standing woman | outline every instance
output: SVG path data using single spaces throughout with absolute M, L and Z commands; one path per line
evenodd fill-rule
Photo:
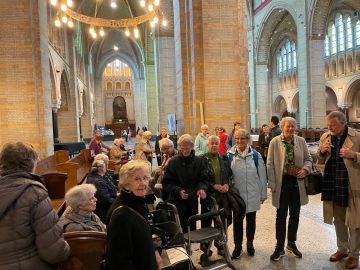
M 277 243 L 274 253 L 270 256 L 270 260 L 277 261 L 285 254 L 284 249 L 284 245 L 286 234 L 286 221 L 289 209 L 289 218 L 287 234 L 287 249 L 294 254 L 297 258 L 301 258 L 302 254 L 298 249 L 295 243 L 297 239 L 297 234 L 300 212 L 300 206 L 308 203 L 308 197 L 305 190 L 304 179 L 307 174 L 311 171 L 312 165 L 312 160 L 306 143 L 304 138 L 295 135 L 296 125 L 296 120 L 291 117 L 284 117 L 281 121 L 280 125 L 282 132 L 280 135 L 272 139 L 269 146 L 267 161 L 267 168 L 269 187 L 272 193 L 272 205 L 277 208 L 276 221 L 276 237 Z
M 146 161 L 136 160 L 132 160 L 121 167 L 119 185 L 120 194 L 115 201 L 109 211 L 107 223 L 108 227 L 106 261 L 108 270 L 116 270 L 120 269 L 135 270 L 153 270 L 160 269 L 161 263 L 161 258 L 159 252 L 154 248 L 150 226 L 148 220 L 149 211 L 146 203 L 145 196 L 149 187 L 150 173 L 150 166 Z
M 218 136 L 220 140 L 219 147 L 219 153 L 222 155 L 226 155 L 227 151 L 226 140 L 227 142 L 228 135 L 223 127 L 220 127 L 219 130 Z
M 244 129 L 240 129 L 235 132 L 234 136 L 236 144 L 228 151 L 228 155 L 231 162 L 231 168 L 234 178 L 235 187 L 239 190 L 240 194 L 246 205 L 246 227 L 247 249 L 248 256 L 254 256 L 255 252 L 253 243 L 256 227 L 256 213 L 260 208 L 261 203 L 267 198 L 267 183 L 265 166 L 261 155 L 249 145 L 250 137 L 250 133 Z M 231 256 L 235 259 L 239 258 L 242 252 L 243 232 L 243 221 L 241 220 L 239 224 L 236 224 L 234 219 L 234 236 L 235 248 Z
M 0 269 L 5 270 L 12 270 L 16 269 L 29 270 L 46 270 L 57 269 L 56 265 L 66 259 L 71 251 L 68 245 L 64 240 L 62 228 L 58 223 L 58 217 L 52 207 L 48 193 L 40 177 L 33 174 L 35 170 L 36 164 L 38 157 L 35 151 L 29 146 L 21 142 L 5 144 L 0 154 L 0 196 L 1 200 L 0 209 Z
M 207 144 L 208 132 L 208 125 L 205 124 L 201 126 L 201 131 L 196 137 L 194 145 L 195 154 L 196 156 L 200 156 L 208 152 Z

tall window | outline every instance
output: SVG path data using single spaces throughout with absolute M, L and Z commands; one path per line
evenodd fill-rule
M 337 52 L 337 44 L 336 29 L 334 24 L 332 24 L 331 29 L 331 52 L 332 54 L 336 54 Z
M 345 48 L 344 43 L 344 26 L 342 16 L 341 14 L 337 14 L 335 18 L 336 29 L 338 41 L 338 51 L 344 51 Z
M 360 46 L 360 20 L 358 20 L 356 24 L 356 45 L 359 46 Z
M 326 58 L 327 57 L 330 55 L 329 39 L 329 37 L 330 36 L 326 35 L 324 43 L 324 49 Z
M 279 73 L 285 72 L 292 69 L 297 67 L 297 62 L 296 58 L 297 56 L 296 51 L 296 47 L 295 42 L 288 40 L 286 40 L 280 48 L 277 56 L 278 72 Z
M 346 22 L 346 29 L 347 43 L 347 47 L 348 49 L 353 48 L 353 38 L 352 27 L 351 18 L 349 17 L 347 17 Z
M 291 48 L 292 54 L 292 59 L 293 67 L 296 68 L 297 66 L 297 61 L 296 56 L 297 58 L 295 43 L 296 42 L 292 42 L 292 47 L 291 45 L 292 50 Z

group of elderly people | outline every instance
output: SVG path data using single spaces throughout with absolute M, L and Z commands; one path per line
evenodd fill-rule
M 117 188 L 112 177 L 107 171 L 108 157 L 102 154 L 95 156 L 92 168 L 86 183 L 72 188 L 66 194 L 67 207 L 59 223 L 41 179 L 33 175 L 37 159 L 36 153 L 31 146 L 21 143 L 9 144 L 4 146 L 0 155 L 0 190 L 2 201 L 0 208 L 0 226 L 2 230 L 0 237 L 0 269 L 52 269 L 54 265 L 66 259 L 69 254 L 69 247 L 63 238 L 62 232 L 89 230 L 107 233 L 107 250 L 106 259 L 107 269 L 143 269 L 152 270 L 161 268 L 161 249 L 153 243 L 149 219 L 149 212 L 145 197 L 149 190 L 151 175 L 151 165 L 146 160 L 132 160 L 121 166 Z M 271 140 L 268 151 L 266 168 L 260 153 L 250 145 L 250 134 L 242 128 L 234 131 L 234 144 L 225 155 L 219 154 L 219 137 L 202 133 L 206 138 L 207 149 L 201 146 L 203 152 L 200 156 L 195 154 L 193 138 L 187 133 L 178 139 L 179 153 L 174 148 L 173 142 L 168 138 L 160 139 L 159 144 L 162 154 L 162 163 L 152 174 L 155 180 L 151 188 L 162 191 L 156 195 L 174 203 L 178 210 L 183 231 L 187 232 L 187 219 L 198 212 L 198 197 L 201 204 L 201 211 L 209 211 L 209 196 L 213 196 L 220 207 L 226 208 L 226 217 L 229 224 L 233 222 L 235 248 L 231 255 L 234 260 L 242 255 L 243 231 L 243 217 L 246 217 L 246 247 L 249 256 L 254 256 L 255 250 L 253 243 L 256 227 L 256 213 L 267 196 L 267 181 L 272 194 L 272 204 L 277 208 L 276 219 L 276 248 L 270 258 L 275 262 L 285 255 L 284 246 L 287 237 L 287 250 L 299 258 L 303 257 L 296 245 L 300 207 L 308 202 L 303 179 L 312 171 L 312 161 L 305 140 L 295 134 L 296 120 L 286 116 L 280 123 L 282 133 Z M 322 197 L 326 222 L 334 222 L 336 228 L 338 251 L 330 257 L 330 261 L 339 261 L 348 256 L 345 268 L 352 269 L 357 267 L 360 246 L 359 225 L 359 186 L 358 181 L 360 157 L 360 134 L 347 126 L 344 114 L 334 111 L 327 118 L 328 132 L 322 136 L 318 153 L 318 163 L 325 165 L 325 178 Z M 215 243 L 219 254 L 223 254 L 222 243 Z M 236 196 L 241 197 L 245 205 L 243 210 Z M 195 224 L 190 224 L 191 229 L 195 229 Z M 290 219 L 286 227 L 288 213 Z

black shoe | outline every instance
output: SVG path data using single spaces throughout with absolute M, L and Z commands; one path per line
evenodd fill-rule
M 285 248 L 289 251 L 293 253 L 295 257 L 300 258 L 302 258 L 302 254 L 298 249 L 295 243 L 296 242 L 290 242 L 292 243 L 288 243 L 287 247 Z
M 247 243 L 247 252 L 249 256 L 254 256 L 255 252 L 254 245 L 253 247 L 253 243 Z
M 270 257 L 271 260 L 274 261 L 278 261 L 279 259 L 285 255 L 284 249 L 282 248 L 280 248 L 276 247 L 274 252 Z
M 242 252 L 242 247 L 240 246 L 235 246 L 235 248 L 233 252 L 232 251 L 232 255 L 231 258 L 233 259 L 237 259 L 241 256 Z

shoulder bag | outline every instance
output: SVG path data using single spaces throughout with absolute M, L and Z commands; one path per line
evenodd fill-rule
M 318 194 L 322 192 L 322 185 L 323 177 L 322 173 L 317 170 L 316 167 L 313 166 L 312 172 L 308 175 L 305 177 L 304 182 L 307 195 L 314 195 Z

